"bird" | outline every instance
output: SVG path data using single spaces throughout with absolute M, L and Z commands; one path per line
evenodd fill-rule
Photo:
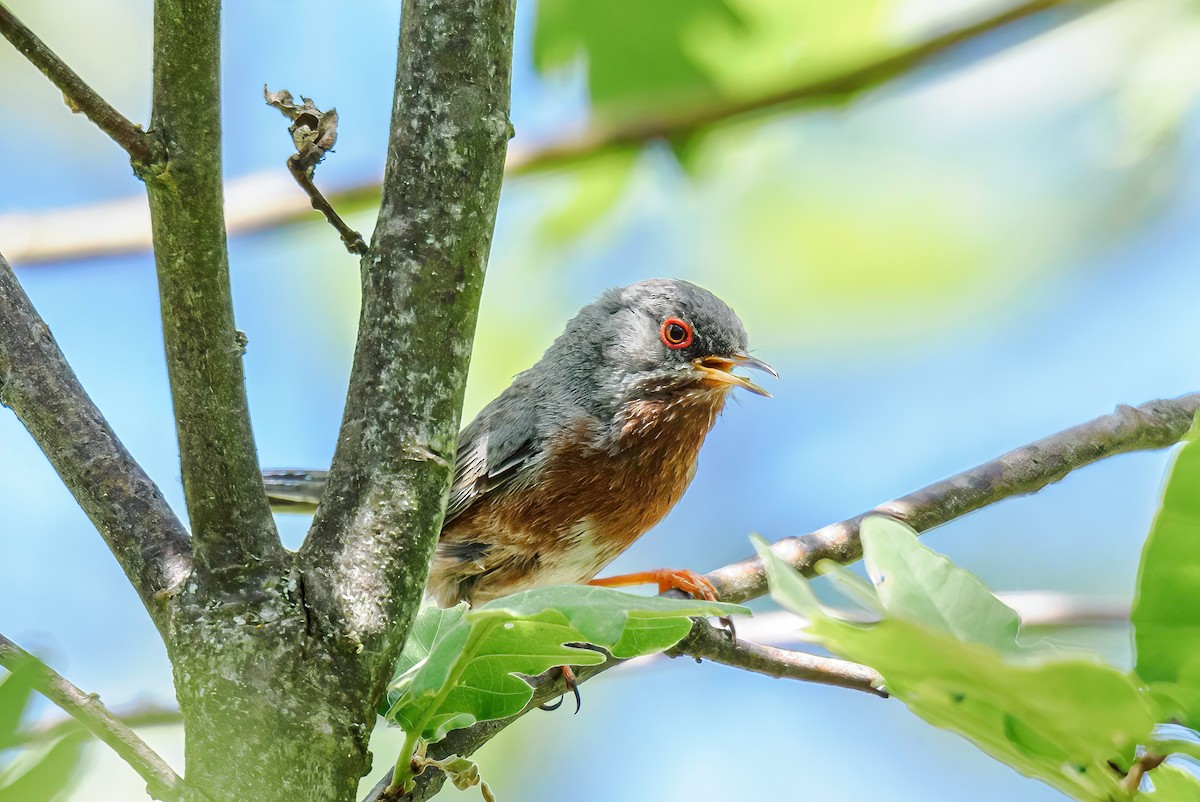
M 695 475 L 700 448 L 735 387 L 769 398 L 769 392 L 733 370 L 747 367 L 779 377 L 767 363 L 749 354 L 746 329 L 731 307 L 707 290 L 681 279 L 651 279 L 607 290 L 581 309 L 533 366 L 521 373 L 460 432 L 444 521 L 427 580 L 426 596 L 444 608 L 463 602 L 474 606 L 523 590 L 551 585 L 584 583 L 611 587 L 657 583 L 660 592 L 675 588 L 698 598 L 717 600 L 716 590 L 703 576 L 688 569 L 660 569 L 596 579 L 598 573 L 663 518 L 682 496 Z M 278 509 L 314 508 L 324 489 L 325 471 L 276 470 L 263 472 L 268 497 Z

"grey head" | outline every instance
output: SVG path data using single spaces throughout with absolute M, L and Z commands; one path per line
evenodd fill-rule
M 529 374 L 535 385 L 555 398 L 545 400 L 573 406 L 601 419 L 612 417 L 624 404 L 638 400 L 742 387 L 760 395 L 770 394 L 732 370 L 740 365 L 776 374 L 767 364 L 749 355 L 747 337 L 743 324 L 731 308 L 707 290 L 679 279 L 652 279 L 609 290 L 579 311 Z

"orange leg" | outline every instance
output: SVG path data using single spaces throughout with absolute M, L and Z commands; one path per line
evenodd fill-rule
M 682 591 L 698 599 L 717 602 L 718 598 L 714 585 L 702 575 L 687 569 L 658 569 L 591 580 L 587 584 L 595 586 L 610 587 L 623 587 L 644 584 L 657 584 L 660 593 L 673 589 Z
M 672 589 L 682 591 L 697 599 L 703 599 L 709 601 L 719 601 L 715 587 L 702 575 L 687 569 L 657 569 L 653 570 L 590 580 L 587 585 L 607 587 L 623 587 L 642 584 L 657 584 L 660 594 Z M 732 619 L 725 617 L 717 619 L 727 631 L 731 640 L 736 639 L 736 632 Z

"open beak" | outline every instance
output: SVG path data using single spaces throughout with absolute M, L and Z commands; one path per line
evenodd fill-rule
M 771 394 L 748 379 L 732 372 L 734 368 L 740 366 L 765 372 L 778 379 L 778 373 L 766 363 L 751 356 L 739 353 L 725 356 L 713 356 L 703 357 L 693 360 L 694 367 L 705 374 L 705 379 L 744 388 L 756 394 L 770 398 Z

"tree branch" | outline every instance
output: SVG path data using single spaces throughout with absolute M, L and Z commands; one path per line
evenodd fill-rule
M 970 24 L 940 34 L 866 64 L 854 66 L 838 74 L 800 82 L 776 93 L 733 102 L 723 100 L 672 115 L 628 121 L 619 125 L 594 128 L 548 143 L 510 152 L 507 174 L 510 178 L 562 167 L 613 148 L 638 145 L 660 138 L 670 138 L 744 114 L 776 112 L 799 105 L 812 106 L 838 104 L 904 76 L 938 58 L 1001 28 L 1057 8 L 1064 12 L 1093 10 L 1113 0 L 1039 0 L 1025 3 Z M 17 263 L 33 264 L 142 251 L 151 244 L 142 211 L 125 200 L 35 215 L 0 215 L 0 231 Z M 287 183 L 271 181 L 269 172 L 243 177 L 230 192 L 229 232 L 243 234 L 311 220 L 311 206 L 296 196 Z M 370 180 L 326 194 L 329 204 L 345 209 L 373 204 L 380 194 L 378 182 Z M 1047 30 L 1073 17 L 1063 12 Z
M 1121 406 L 1113 413 L 1063 431 L 893 501 L 889 501 L 859 515 L 804 536 L 785 538 L 772 545 L 773 551 L 806 575 L 813 575 L 817 562 L 827 559 L 846 564 L 860 559 L 859 525 L 869 515 L 884 515 L 902 521 L 921 533 L 1005 498 L 1034 493 L 1079 468 L 1115 454 L 1164 448 L 1177 442 L 1186 434 L 1200 405 L 1200 394 L 1193 394 L 1170 400 L 1151 401 L 1138 407 Z M 740 602 L 763 595 L 767 589 L 765 570 L 756 556 L 706 574 L 723 601 Z
M 0 402 L 11 408 L 41 448 L 71 493 L 102 535 L 161 632 L 167 633 L 167 612 L 156 598 L 182 581 L 191 569 L 191 549 L 186 532 L 156 487 L 130 455 L 85 392 L 45 324 L 28 299 L 6 261 L 0 255 Z
M 154 58 L 152 131 L 166 147 L 166 161 L 145 176 L 149 196 L 167 362 L 181 454 L 181 472 L 194 541 L 197 572 L 217 590 L 237 591 L 241 576 L 283 564 L 284 556 L 263 491 L 245 397 L 241 344 L 234 326 L 223 213 L 219 77 L 219 0 L 156 0 L 154 8 Z
M 1023 628 L 1102 627 L 1129 625 L 1129 601 L 1105 597 L 1080 596 L 1050 591 L 1001 591 L 994 595 L 1018 613 Z M 748 647 L 762 646 L 771 647 L 797 641 L 797 616 L 785 610 L 758 613 L 751 619 L 738 622 L 738 633 L 752 637 L 752 642 L 738 641 Z M 823 664 L 808 662 L 813 655 L 782 649 L 784 662 L 796 662 L 801 666 L 812 665 L 816 667 L 815 676 L 787 676 L 796 679 L 846 687 L 843 682 L 823 680 L 826 676 L 833 680 L 840 676 L 850 680 L 852 689 L 860 688 L 854 677 L 867 678 L 862 666 L 835 660 L 825 667 L 831 670 L 828 674 L 820 673 Z M 131 728 L 176 725 L 183 724 L 179 708 L 149 703 L 113 712 L 120 721 Z M 72 718 L 38 724 L 15 735 L 15 743 L 22 744 L 55 740 L 76 731 L 78 725 Z M 686 654 L 741 668 L 740 659 L 726 661 L 716 654 L 701 654 L 702 647 L 688 646 Z M 678 656 L 674 654 L 662 654 L 623 663 L 628 669 Z M 709 626 L 702 636 L 707 641 L 709 631 L 727 647 L 731 643 L 721 631 Z M 836 611 L 838 618 L 852 619 L 856 611 L 845 609 Z
M 828 558 L 846 564 L 862 557 L 857 528 L 866 515 L 881 514 L 895 517 L 922 531 L 1008 497 L 1032 493 L 1066 476 L 1072 470 L 1120 453 L 1165 448 L 1179 441 L 1189 430 L 1200 404 L 1200 393 L 1169 400 L 1153 401 L 1138 407 L 1120 406 L 1116 412 L 1068 429 L 846 521 L 832 525 L 804 537 L 787 538 L 772 545 L 776 552 L 810 576 L 817 561 Z M 483 722 L 450 733 L 445 739 L 431 746 L 428 753 L 437 760 L 452 754 L 469 756 L 523 714 L 562 694 L 566 687 L 553 674 L 538 678 L 533 699 L 523 712 L 510 718 Z M 743 601 L 763 594 L 766 590 L 764 571 L 756 559 L 749 559 L 707 574 L 725 601 Z M 425 801 L 438 792 L 445 779 L 443 772 L 428 769 L 416 778 L 417 786 L 404 800 Z M 611 659 L 604 664 L 576 669 L 577 681 L 582 682 L 618 664 Z M 364 801 L 372 802 L 390 781 L 390 773 Z
M 32 687 L 73 717 L 89 732 L 107 745 L 147 782 L 147 790 L 153 798 L 161 800 L 177 800 L 183 797 L 183 781 L 166 762 L 135 733 L 108 711 L 95 695 L 85 693 L 39 660 L 0 633 L 0 664 L 12 671 L 29 671 L 32 679 Z
M 363 305 L 343 424 L 329 474 L 328 491 L 297 558 L 318 629 L 365 653 L 371 688 L 381 694 L 420 600 L 431 554 L 439 532 L 451 474 L 467 370 L 511 127 L 508 118 L 512 56 L 513 0 L 406 0 L 402 9 L 398 70 L 382 203 L 370 251 L 361 262 Z
M 802 82 L 776 92 L 749 98 L 718 102 L 651 117 L 636 119 L 594 128 L 581 134 L 526 153 L 515 152 L 509 166 L 512 173 L 518 175 L 562 166 L 605 151 L 644 144 L 654 140 L 685 137 L 713 124 L 767 111 L 775 112 L 801 105 L 839 103 L 904 76 L 939 56 L 997 30 L 1041 13 L 1058 8 L 1071 8 L 1080 11 L 1091 10 L 1113 0 L 1030 0 L 1006 10 L 898 50 L 880 59 L 828 76 Z
M 730 638 L 727 632 L 720 630 L 703 620 L 697 620 L 688 636 L 667 653 L 672 656 L 685 655 L 699 660 L 703 658 L 725 665 L 767 675 L 776 678 L 792 679 L 862 691 L 885 698 L 889 695 L 880 688 L 883 678 L 871 668 L 847 661 Z
M 0 3 L 0 31 L 26 59 L 44 74 L 62 93 L 65 102 L 73 112 L 83 114 L 129 154 L 134 163 L 151 162 L 155 156 L 154 141 L 139 126 L 132 123 L 105 100 L 87 84 L 4 5 Z

